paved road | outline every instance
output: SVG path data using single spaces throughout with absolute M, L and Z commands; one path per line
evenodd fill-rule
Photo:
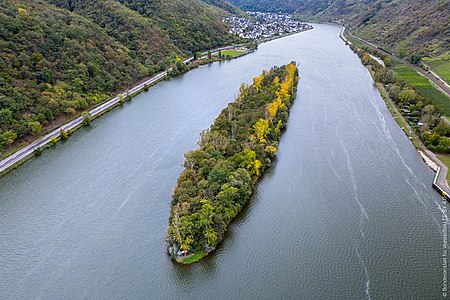
M 69 131 L 74 129 L 81 125 L 83 118 L 81 116 L 67 123 L 35 141 L 1 161 L 0 162 L 0 173 L 8 169 L 29 156 L 37 149 L 42 147 L 49 143 L 52 137 L 59 138 L 61 130 Z M 162 79 L 166 74 L 172 70 L 172 67 L 166 71 L 162 72 L 147 80 L 137 85 L 126 92 L 122 93 L 123 97 L 126 97 L 135 93 L 143 89 L 145 85 L 150 85 Z M 119 101 L 118 95 L 113 98 L 89 111 L 90 115 L 94 117 L 102 113 L 118 103 Z M 210 50 L 212 52 L 216 52 L 220 50 L 232 49 L 241 45 L 226 46 Z M 193 56 L 183 61 L 186 65 L 193 60 Z M 202 54 L 207 55 L 207 51 Z
M 438 90 L 439 89 L 449 97 L 450 97 L 450 85 L 446 84 L 444 80 L 439 77 L 440 76 L 436 77 L 431 74 L 427 73 L 426 71 L 419 67 L 410 63 L 405 61 L 389 52 L 388 52 L 369 42 L 365 40 L 353 35 L 350 31 L 351 30 L 347 30 L 347 33 L 352 37 L 359 40 L 361 42 L 367 46 L 380 52 L 388 56 L 392 59 L 400 61 L 405 64 L 417 71 L 420 75 L 424 76 L 437 86 Z
M 52 137 L 58 138 L 60 135 L 60 131 L 63 130 L 67 131 L 72 130 L 81 125 L 84 117 L 79 117 L 73 120 L 54 130 L 48 134 L 25 147 L 18 151 L 13 154 L 0 162 L 0 173 L 11 167 L 15 164 L 19 162 L 27 157 L 33 153 L 35 149 L 40 148 L 45 145 L 49 143 Z M 122 94 L 125 97 L 143 89 L 145 85 L 150 85 L 163 78 L 171 69 L 158 74 L 151 78 L 137 85 L 128 91 Z M 113 98 L 89 111 L 90 115 L 94 117 L 100 114 L 106 110 L 117 104 L 119 100 L 118 96 Z M 184 63 L 188 63 L 194 58 L 190 58 L 186 60 L 185 59 Z

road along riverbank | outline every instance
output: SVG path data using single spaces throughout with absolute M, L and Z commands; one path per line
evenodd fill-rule
M 35 155 L 39 155 L 50 143 L 60 140 L 62 131 L 66 132 L 70 134 L 80 128 L 83 124 L 85 117 L 80 116 L 53 130 L 49 133 L 17 151 L 0 161 L 0 177 L 6 174 L 16 168 Z M 88 111 L 87 115 L 90 120 L 95 119 L 123 103 L 123 99 L 132 97 L 136 95 L 163 80 L 167 78 L 168 74 L 173 70 L 170 67 L 169 69 L 154 76 L 136 85 L 132 88 L 126 91 Z M 267 42 L 294 34 L 301 33 L 314 28 L 311 26 L 306 29 L 298 32 L 285 34 L 255 41 L 256 45 L 262 44 Z M 237 45 L 233 45 L 221 47 L 202 52 L 202 55 L 207 55 L 215 52 L 243 47 L 246 44 L 239 44 Z M 195 60 L 193 56 L 183 61 L 184 64 L 188 64 Z M 233 59 L 235 59 L 252 52 L 252 50 L 248 50 L 241 55 Z
M 86 117 L 81 116 L 55 129 L 43 137 L 35 141 L 16 152 L 0 162 L 0 176 L 2 176 L 13 169 L 19 166 L 24 162 L 34 156 L 35 154 L 40 153 L 41 149 L 48 145 L 49 143 L 60 139 L 62 131 L 71 133 L 81 127 Z M 135 86 L 131 89 L 90 110 L 87 117 L 91 120 L 97 118 L 120 104 L 123 99 L 133 96 L 152 85 L 164 79 L 170 69 L 168 71 L 164 71 L 149 79 Z M 185 61 L 186 64 L 193 59 L 191 58 Z
M 49 133 L 17 151 L 6 158 L 0 161 L 0 177 L 6 174 L 10 171 L 16 168 L 35 155 L 39 155 L 43 149 L 61 139 L 61 135 L 65 133 L 69 135 L 84 125 L 85 119 L 89 119 L 88 123 L 92 120 L 97 118 L 108 112 L 114 108 L 122 104 L 133 97 L 161 81 L 167 79 L 173 68 L 169 68 L 169 69 L 139 83 L 130 89 L 123 92 L 103 103 L 89 110 L 84 116 L 80 116 L 53 130 Z M 233 49 L 237 47 L 243 47 L 244 43 L 243 44 L 235 45 L 221 47 L 210 50 L 212 52 L 223 50 Z M 183 64 L 187 65 L 194 61 L 194 57 L 191 57 L 183 61 Z M 205 55 L 210 51 L 208 51 L 201 53 Z M 252 51 L 246 51 L 244 55 L 249 53 Z
M 381 95 L 393 116 L 397 121 L 397 122 L 411 141 L 427 166 L 431 168 L 436 174 L 434 179 L 432 185 L 440 194 L 448 200 L 450 200 L 450 188 L 446 180 L 448 171 L 448 167 L 440 160 L 435 153 L 427 149 L 408 122 L 400 112 L 394 102 L 390 97 L 383 84 L 379 83 L 375 83 Z M 362 39 L 354 36 L 346 30 L 345 26 L 343 26 L 339 34 L 340 38 L 347 44 L 355 47 L 350 49 L 357 49 L 356 53 L 361 50 L 345 37 L 345 33 L 348 32 L 350 36 L 358 40 L 368 47 L 387 55 L 392 58 L 406 63 L 397 57 Z M 382 59 L 369 53 L 368 54 L 373 60 L 384 68 L 385 67 Z M 376 82 L 373 70 L 372 71 L 371 67 L 368 63 L 367 68 L 373 79 Z M 423 75 L 415 68 L 414 68 L 419 74 Z
M 366 46 L 373 49 L 378 51 L 384 55 L 389 56 L 391 59 L 396 60 L 401 62 L 409 67 L 413 68 L 417 73 L 431 81 L 438 89 L 449 97 L 450 97 L 450 86 L 441 78 L 439 76 L 427 73 L 425 70 L 402 59 L 390 52 L 372 43 L 354 35 L 351 33 L 350 29 L 343 27 L 341 34 L 343 37 L 347 33 L 348 35 L 357 40 Z M 348 38 L 344 40 L 348 42 Z

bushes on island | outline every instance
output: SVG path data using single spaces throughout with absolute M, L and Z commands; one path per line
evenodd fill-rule
M 199 143 L 199 149 L 185 153 L 184 170 L 180 175 L 172 196 L 172 203 L 167 238 L 168 250 L 173 259 L 181 260 L 188 255 L 199 253 L 207 253 L 215 249 L 224 236 L 228 225 L 248 201 L 258 180 L 269 166 L 276 154 L 281 133 L 287 122 L 289 109 L 295 97 L 298 78 L 297 66 L 294 62 L 281 67 L 275 67 L 254 78 L 252 85 L 241 84 L 240 93 L 235 102 L 229 104 L 216 119 L 211 128 L 201 133 Z

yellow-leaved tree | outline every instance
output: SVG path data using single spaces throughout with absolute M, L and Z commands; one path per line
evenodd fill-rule
M 278 96 L 276 100 L 275 101 L 268 104 L 266 108 L 269 116 L 269 121 L 272 121 L 276 114 L 279 109 L 285 106 L 280 97 Z
M 191 236 L 187 236 L 185 239 L 183 244 L 181 244 L 181 249 L 187 251 L 190 249 L 190 245 L 194 240 Z
M 276 76 L 273 82 L 274 82 L 275 85 L 278 86 L 280 81 L 278 76 Z
M 259 121 L 256 122 L 253 127 L 255 131 L 255 134 L 257 139 L 261 144 L 266 142 L 266 138 L 268 134 L 270 131 L 269 124 L 267 120 L 260 118 Z
M 276 114 L 278 110 L 278 103 L 276 102 L 272 102 L 268 104 L 266 108 L 268 113 L 268 118 L 271 122 L 272 121 Z
M 263 78 L 264 78 L 262 74 L 259 76 L 257 76 L 253 78 L 253 87 L 258 91 L 260 91 L 262 87 L 262 82 Z
M 248 88 L 246 84 L 244 83 L 242 83 L 240 87 L 240 98 L 243 98 L 247 96 L 248 94 Z
M 288 99 L 289 95 L 289 92 L 293 85 L 295 76 L 296 67 L 294 64 L 290 64 L 288 65 L 287 65 L 285 70 L 286 74 L 284 79 L 280 86 L 280 88 L 277 94 L 282 100 L 287 99 Z

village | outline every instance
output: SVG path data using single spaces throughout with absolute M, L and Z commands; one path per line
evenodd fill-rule
M 230 24 L 230 30 L 229 32 L 237 35 L 243 38 L 255 39 L 268 38 L 275 36 L 299 32 L 314 28 L 312 26 L 298 20 L 296 20 L 289 14 L 268 13 L 262 12 L 252 12 L 248 11 L 247 13 L 251 18 L 232 16 L 234 17 L 229 17 L 225 20 Z

